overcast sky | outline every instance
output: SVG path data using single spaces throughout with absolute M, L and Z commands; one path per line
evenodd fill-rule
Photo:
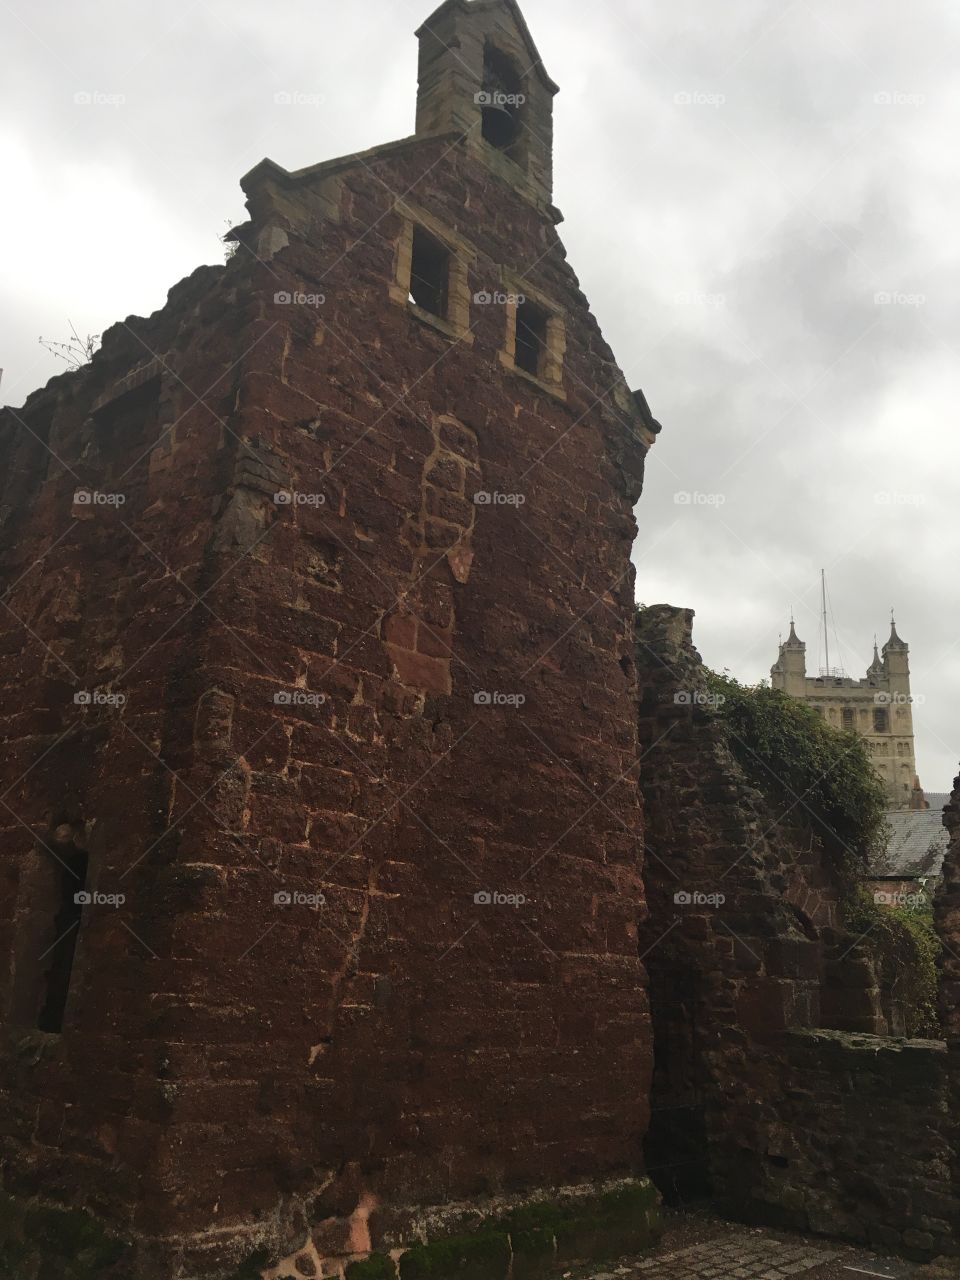
M 818 666 L 819 570 L 825 566 L 838 630 L 830 658 L 862 676 L 875 633 L 887 637 L 891 605 L 911 650 L 920 779 L 928 791 L 949 789 L 960 755 L 960 627 L 955 596 L 960 560 L 957 326 L 959 71 L 960 5 L 884 0 L 598 0 L 526 0 L 524 10 L 548 71 L 562 88 L 556 102 L 556 193 L 571 261 L 632 387 L 642 387 L 664 429 L 653 451 L 638 515 L 638 599 L 694 607 L 696 641 L 707 662 L 749 681 L 766 676 L 793 608 L 812 670 Z M 414 129 L 417 27 L 433 8 L 429 0 L 164 0 L 5 2 L 0 157 L 4 178 L 0 401 L 14 405 L 61 368 L 36 339 L 66 337 L 69 319 L 83 335 L 162 306 L 168 288 L 202 262 L 222 261 L 221 233 L 245 216 L 237 179 L 265 155 L 292 169 L 407 135 Z

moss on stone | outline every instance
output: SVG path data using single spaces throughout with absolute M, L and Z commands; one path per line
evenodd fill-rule
M 602 1210 L 608 1215 L 618 1217 L 631 1217 L 644 1215 L 648 1209 L 656 1209 L 659 1202 L 659 1194 L 650 1180 L 644 1179 L 625 1184 L 600 1196 L 599 1201 Z
M 45 1206 L 30 1206 L 23 1211 L 21 1224 L 26 1254 L 37 1254 L 46 1263 L 56 1258 L 70 1261 L 57 1264 L 58 1273 L 70 1280 L 83 1280 L 102 1273 L 120 1261 L 128 1247 L 126 1242 L 109 1233 L 100 1222 L 84 1210 L 69 1210 Z
M 351 1263 L 346 1269 L 346 1280 L 396 1280 L 396 1270 L 394 1262 L 389 1256 L 375 1252 L 363 1261 Z
M 538 1228 L 534 1229 L 511 1232 L 511 1245 L 515 1255 L 536 1256 L 547 1254 L 552 1255 L 554 1248 L 554 1237 L 556 1228 L 549 1230 Z
M 480 1231 L 506 1232 L 511 1235 L 541 1230 L 553 1232 L 568 1214 L 557 1203 L 545 1201 L 539 1201 L 518 1207 L 503 1215 L 487 1218 L 480 1225 Z
M 469 1236 L 452 1237 L 417 1246 L 403 1254 L 400 1260 L 400 1280 L 450 1280 L 453 1276 L 463 1280 L 504 1280 L 510 1261 L 510 1245 L 506 1234 L 491 1231 Z
M 30 1257 L 30 1250 L 23 1243 L 12 1240 L 0 1245 L 0 1274 L 13 1280 L 21 1274 L 18 1268 Z
M 231 1280 L 261 1280 L 261 1273 L 270 1263 L 270 1255 L 266 1249 L 259 1249 L 244 1260 L 228 1279 Z

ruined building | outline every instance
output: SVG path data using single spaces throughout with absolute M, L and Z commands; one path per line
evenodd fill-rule
M 251 219 L 233 232 L 236 254 L 174 286 L 162 311 L 112 326 L 89 366 L 57 378 L 0 419 L 0 535 L 3 755 L 0 767 L 0 1274 L 18 1280 L 318 1280 L 526 1280 L 592 1254 L 643 1250 L 658 1234 L 658 1196 L 708 1193 L 734 1214 L 874 1243 L 922 1258 L 956 1250 L 958 1145 L 945 1120 L 960 1093 L 957 963 L 945 965 L 945 1041 L 897 1039 L 897 996 L 864 943 L 842 928 L 835 850 L 797 814 L 785 825 L 742 776 L 704 705 L 689 612 L 658 605 L 635 620 L 631 551 L 646 454 L 659 430 L 640 391 L 630 391 L 564 255 L 551 188 L 553 84 L 514 0 L 448 0 L 422 25 L 415 135 L 293 173 L 265 160 L 242 180 Z M 943 865 L 942 936 L 960 953 L 957 835 Z
M 865 739 L 877 770 L 884 782 L 891 809 L 923 809 L 926 804 L 917 774 L 915 756 L 908 646 L 898 635 L 892 620 L 891 633 L 880 654 L 875 643 L 873 659 L 861 680 L 826 671 L 814 676 L 806 673 L 806 644 L 798 638 L 792 618 L 788 638 L 780 644 L 778 657 L 771 669 L 771 686 L 807 702 L 833 727 L 855 731 Z
M 954 841 L 944 860 L 944 891 L 938 899 L 938 926 L 944 947 L 941 1035 L 916 1039 L 906 1021 L 904 956 L 886 953 L 873 923 L 850 925 L 845 915 L 857 854 L 813 816 L 803 797 L 785 792 L 777 805 L 747 778 L 709 704 L 707 674 L 692 641 L 692 612 L 661 605 L 641 610 L 637 632 L 641 777 L 645 808 L 645 876 L 650 916 L 641 929 L 641 949 L 648 971 L 655 1063 L 646 1151 L 649 1172 L 668 1196 L 711 1195 L 732 1217 L 853 1240 L 914 1258 L 949 1255 L 960 1274 L 956 1102 L 960 1071 L 960 842 L 957 821 L 960 779 L 947 815 Z
M 633 512 L 656 427 L 641 393 L 631 393 L 565 257 L 551 190 L 553 84 L 514 0 L 448 0 L 421 26 L 416 132 L 406 139 L 290 173 L 266 159 L 242 179 L 250 214 L 226 266 L 201 268 L 174 288 L 161 312 L 113 325 L 89 366 L 54 379 L 2 422 L 3 719 L 0 1052 L 5 1190 L 23 1220 L 6 1249 L 27 1276 L 34 1254 L 75 1260 L 101 1229 L 132 1244 L 136 1276 L 222 1276 L 253 1259 L 305 1277 L 460 1228 L 465 1203 L 501 1213 L 534 1193 L 570 1204 L 564 1240 L 540 1233 L 530 1248 L 582 1249 L 581 1219 L 624 1212 L 636 1243 L 651 1238 L 653 1200 L 640 1180 L 652 1046 L 637 928 L 644 914 L 633 663 Z

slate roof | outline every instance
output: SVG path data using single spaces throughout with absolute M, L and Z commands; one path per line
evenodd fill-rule
M 886 851 L 874 859 L 870 868 L 870 876 L 906 878 L 935 877 L 940 875 L 948 841 L 948 834 L 942 824 L 942 808 L 933 806 L 935 796 L 927 796 L 932 808 L 925 810 L 891 810 L 885 815 L 891 831 Z
M 925 792 L 925 797 L 931 809 L 941 811 L 951 798 L 951 793 L 937 793 Z

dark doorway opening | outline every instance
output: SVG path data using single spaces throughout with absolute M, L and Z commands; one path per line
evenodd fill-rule
M 697 1074 L 702 1050 L 697 1024 L 698 975 L 684 973 L 668 964 L 661 966 L 651 957 L 648 961 L 651 1012 L 654 1037 L 654 1070 L 651 1091 L 651 1120 L 644 1144 L 644 1158 L 647 1171 L 668 1206 L 677 1207 L 709 1199 L 712 1195 L 704 1103 Z

